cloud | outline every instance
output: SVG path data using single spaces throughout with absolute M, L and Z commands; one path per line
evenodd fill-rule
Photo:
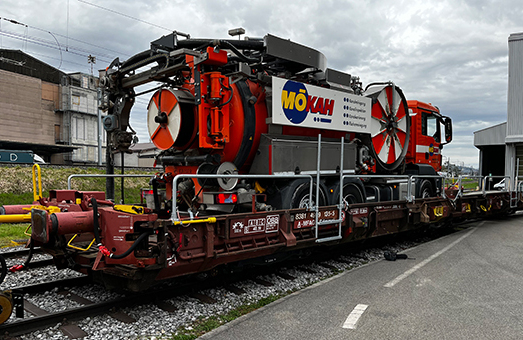
M 0 4 L 1 17 L 13 19 L 27 24 L 28 28 L 1 20 L 0 31 L 13 31 L 23 37 L 17 40 L 0 34 L 2 47 L 24 49 L 52 65 L 68 72 L 91 72 L 85 56 L 89 53 L 98 57 L 96 69 L 103 69 L 117 56 L 122 60 L 149 48 L 150 42 L 174 30 L 189 33 L 193 37 L 227 38 L 228 28 L 245 27 L 247 36 L 261 37 L 269 33 L 315 48 L 326 56 L 329 67 L 360 77 L 364 84 L 376 81 L 393 81 L 402 88 L 407 98 L 429 102 L 439 107 L 442 113 L 453 118 L 455 140 L 444 148 L 443 152 L 464 158 L 475 164 L 472 158 L 477 152 L 472 143 L 471 137 L 474 131 L 506 120 L 507 88 L 508 36 L 521 30 L 523 3 L 514 0 L 412 1 L 319 1 L 296 2 L 265 0 L 242 1 L 234 0 L 205 0 L 201 1 L 161 0 L 153 2 L 113 0 L 100 1 L 96 0 L 70 1 L 53 0 L 42 2 L 3 0 Z M 131 125 L 138 131 L 142 141 L 147 140 L 145 110 L 137 105 L 131 116 Z M 54 41 L 48 31 L 54 32 L 63 52 L 29 42 L 24 36 Z M 79 47 L 88 52 L 80 52 L 67 47 Z

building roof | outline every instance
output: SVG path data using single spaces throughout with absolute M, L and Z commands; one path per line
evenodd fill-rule
M 31 143 L 0 140 L 0 149 L 15 150 L 30 150 L 40 155 L 49 156 L 53 154 L 60 153 L 64 153 L 71 152 L 78 148 L 78 147 L 68 145 L 48 144 Z
M 507 123 L 505 122 L 490 127 L 479 130 L 474 132 L 474 146 L 478 147 L 482 146 L 495 145 L 505 145 L 505 141 L 507 128 Z
M 16 73 L 40 79 L 49 83 L 60 84 L 62 79 L 66 74 L 59 70 L 26 53 L 19 50 L 0 49 L 0 69 Z

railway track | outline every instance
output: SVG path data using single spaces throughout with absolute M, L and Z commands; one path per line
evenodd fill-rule
M 181 325 L 194 323 L 197 319 L 225 313 L 234 308 L 267 296 L 285 294 L 305 287 L 324 278 L 383 257 L 383 249 L 367 249 L 358 253 L 337 254 L 333 257 L 318 257 L 295 261 L 281 265 L 273 265 L 215 277 L 202 281 L 181 279 L 144 293 L 127 295 L 111 293 L 107 296 L 99 296 L 101 292 L 106 293 L 102 287 L 92 284 L 87 276 L 26 286 L 12 289 L 24 296 L 25 319 L 12 318 L 0 326 L 0 336 L 11 337 L 18 336 L 22 339 L 36 339 L 38 334 L 43 338 L 62 332 L 63 338 L 81 338 L 94 339 L 109 335 L 117 329 L 122 329 L 120 336 L 132 328 L 138 337 L 144 328 L 150 327 L 149 335 L 154 335 L 155 331 L 175 332 Z M 46 304 L 48 300 L 61 300 L 61 306 L 66 306 L 65 311 L 57 307 L 52 312 Z M 411 247 L 414 243 L 407 240 L 401 248 Z M 163 320 L 154 326 L 154 319 Z
M 5 259 L 18 258 L 25 258 L 29 255 L 30 249 L 26 248 L 20 248 L 22 249 L 8 250 L 10 251 L 1 252 L 0 255 L 4 257 Z M 43 254 L 40 248 L 36 246 L 33 250 L 33 254 L 35 255 L 39 254 Z

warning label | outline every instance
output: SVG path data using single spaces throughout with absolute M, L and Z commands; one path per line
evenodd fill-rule
M 278 215 L 267 215 L 267 216 L 255 218 L 235 219 L 230 221 L 229 225 L 230 227 L 229 231 L 231 237 L 239 237 L 248 235 L 279 232 L 280 216 Z

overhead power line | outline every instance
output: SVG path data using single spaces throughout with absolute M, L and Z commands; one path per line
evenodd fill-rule
M 47 59 L 55 60 L 60 61 L 60 58 L 58 58 L 51 56 L 47 54 L 39 53 L 34 51 L 30 51 L 32 52 L 26 53 L 32 56 L 39 56 L 44 57 Z M 63 62 L 63 63 L 85 67 L 87 70 L 88 66 L 87 65 L 72 61 L 64 59 Z M 5 44 L 2 48 L 14 50 L 17 50 L 18 48 L 10 46 L 5 46 Z
M 134 20 L 162 29 L 171 32 L 175 31 L 174 30 L 151 23 L 135 17 L 107 8 L 94 4 L 84 0 L 77 0 L 80 2 L 100 9 L 105 10 L 118 15 Z
M 108 51 L 115 53 L 118 55 L 123 56 L 127 56 L 129 55 L 106 47 L 94 44 L 65 35 L 59 33 L 53 32 L 34 26 L 25 24 L 12 19 L 0 17 L 0 19 L 2 19 L 9 22 L 33 29 L 52 34 L 53 35 L 68 39 L 87 45 Z M 107 56 L 113 59 L 113 55 L 109 55 L 105 54 L 105 56 Z M 92 51 L 88 52 L 92 54 Z M 96 54 L 100 55 L 102 54 L 98 53 Z
M 9 31 L 1 30 L 0 35 L 4 35 L 4 36 L 19 40 L 26 41 L 42 46 L 55 49 L 61 49 L 53 42 L 45 39 L 29 36 L 21 35 L 17 33 Z M 71 47 L 70 45 L 68 53 L 76 54 L 77 55 L 86 57 L 88 55 L 93 53 L 89 51 L 78 47 Z M 112 56 L 107 54 L 97 54 L 98 56 L 101 55 L 112 59 Z M 101 62 L 102 61 L 109 63 L 112 61 L 106 59 L 98 58 Z M 79 51 L 75 53 L 73 50 Z M 84 53 L 78 53 L 82 51 Z

